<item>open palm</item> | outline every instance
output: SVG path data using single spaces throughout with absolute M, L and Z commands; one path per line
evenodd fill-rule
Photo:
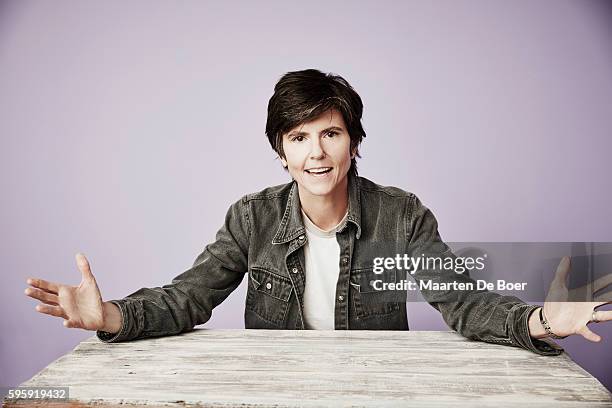
M 30 278 L 26 282 L 32 286 L 25 290 L 25 294 L 42 302 L 43 303 L 36 306 L 36 310 L 42 313 L 63 318 L 65 327 L 78 328 L 89 330 L 101 330 L 104 325 L 104 315 L 102 297 L 96 281 L 91 271 L 89 263 L 83 254 L 76 254 L 77 265 L 82 275 L 82 280 L 78 286 L 67 285 L 51 282 L 41 279 Z
M 612 321 L 612 311 L 598 311 L 597 308 L 610 303 L 610 293 L 593 296 L 597 292 L 601 291 L 612 284 L 612 274 L 607 274 L 594 281 L 592 285 L 576 288 L 570 290 L 567 285 L 568 279 L 571 269 L 570 257 L 564 257 L 561 261 L 552 282 L 543 307 L 544 313 L 548 318 L 552 332 L 559 336 L 566 336 L 574 334 L 578 334 L 593 342 L 599 342 L 602 338 L 588 328 L 587 324 L 598 322 Z

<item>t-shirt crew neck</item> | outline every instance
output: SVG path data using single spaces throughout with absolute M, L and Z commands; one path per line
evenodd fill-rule
M 341 221 L 335 226 L 328 230 L 323 230 L 311 221 L 305 212 L 301 209 L 304 224 L 306 231 L 316 235 L 320 237 L 335 237 L 336 232 L 340 227 L 344 223 L 348 216 L 348 209 Z

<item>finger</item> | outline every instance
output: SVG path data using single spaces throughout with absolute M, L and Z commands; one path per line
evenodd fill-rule
M 41 301 L 48 304 L 58 306 L 59 302 L 58 296 L 42 290 L 34 288 L 28 288 L 23 292 L 28 296 Z
M 59 290 L 59 284 L 41 279 L 35 278 L 28 278 L 26 282 L 33 287 L 41 289 L 53 294 L 57 294 Z
M 596 292 L 603 289 L 612 284 L 612 273 L 610 273 L 597 279 L 593 282 L 593 292 Z
M 570 269 L 570 259 L 567 255 L 561 259 L 561 260 L 557 268 L 555 275 L 555 279 L 556 281 L 565 285 L 566 284 Z
M 600 306 L 612 303 L 612 291 L 609 291 L 605 293 L 594 297 L 593 301 L 597 303 L 596 307 L 600 307 Z
M 64 320 L 63 322 L 63 326 L 67 328 L 75 328 L 80 327 L 76 325 L 70 320 Z
M 545 300 L 547 302 L 561 302 L 566 301 L 568 296 L 567 291 L 567 278 L 569 274 L 570 268 L 570 258 L 566 256 L 561 259 L 561 260 L 557 268 L 553 279 L 551 283 L 547 294 Z
M 595 311 L 593 315 L 594 319 L 595 317 L 596 322 L 601 322 L 608 321 L 612 320 L 612 311 Z
M 587 326 L 583 326 L 577 333 L 581 335 L 588 340 L 594 342 L 599 342 L 601 339 L 601 337 L 590 330 Z
M 59 295 L 59 289 L 58 287 L 58 292 L 57 294 L 53 292 L 40 288 L 34 287 L 33 286 L 29 289 L 35 290 L 39 290 L 45 293 L 53 295 Z
M 75 256 L 78 268 L 81 271 L 83 279 L 94 279 L 93 275 L 91 271 L 90 265 L 86 257 L 81 253 L 77 253 Z
M 47 305 L 41 304 L 43 305 L 38 305 L 37 304 L 36 309 L 38 312 L 58 317 L 62 317 L 63 318 L 68 319 L 68 317 L 60 306 L 55 306 Z

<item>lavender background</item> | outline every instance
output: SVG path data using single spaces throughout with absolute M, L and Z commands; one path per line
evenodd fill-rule
M 344 75 L 365 101 L 364 126 L 368 134 L 362 147 L 361 174 L 381 184 L 394 185 L 416 193 L 437 214 L 443 238 L 450 241 L 612 241 L 610 136 L 612 129 L 612 35 L 610 6 L 605 1 L 315 2 L 158 2 L 0 1 L 0 189 L 1 273 L 0 387 L 20 384 L 93 333 L 63 327 L 61 320 L 34 312 L 35 301 L 23 295 L 26 276 L 37 276 L 75 285 L 81 280 L 72 256 L 82 250 L 89 258 L 105 299 L 119 298 L 144 286 L 160 286 L 188 268 L 219 227 L 228 205 L 243 194 L 288 181 L 264 135 L 267 102 L 279 77 L 287 71 L 313 67 Z M 610 389 L 612 385 L 612 324 L 599 324 L 595 330 L 605 339 L 596 345 L 575 336 L 562 342 L 569 354 Z M 242 285 L 214 314 L 206 328 L 243 328 L 244 289 Z M 412 330 L 447 329 L 439 314 L 427 304 L 409 303 L 409 317 Z

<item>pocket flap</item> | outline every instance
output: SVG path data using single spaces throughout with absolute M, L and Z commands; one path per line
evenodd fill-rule
M 292 285 L 291 280 L 286 277 L 280 276 L 267 270 L 259 268 L 252 268 L 250 271 L 250 278 L 256 290 L 283 301 L 289 301 L 290 295 L 291 297 Z

